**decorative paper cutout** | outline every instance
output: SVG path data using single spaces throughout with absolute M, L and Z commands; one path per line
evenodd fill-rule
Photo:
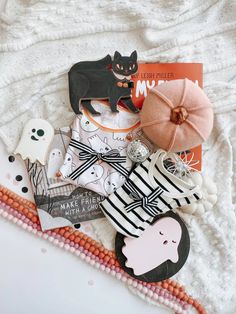
M 131 276 L 139 280 L 147 282 L 156 282 L 164 280 L 174 275 L 182 268 L 188 256 L 190 247 L 190 240 L 187 228 L 179 216 L 172 211 L 170 211 L 165 214 L 157 217 L 154 223 L 147 228 L 141 237 L 137 238 L 129 238 L 119 233 L 117 233 L 115 246 L 116 256 L 122 268 Z
M 134 105 L 131 99 L 131 90 L 133 87 L 133 83 L 131 80 L 131 75 L 135 74 L 138 70 L 137 57 L 137 51 L 132 52 L 130 56 L 122 56 L 117 50 L 114 55 L 114 61 L 109 54 L 103 59 L 96 61 L 88 61 L 76 63 L 69 71 L 69 86 L 70 100 L 72 108 L 76 114 L 81 114 L 80 108 L 80 104 L 93 114 L 97 115 L 101 114 L 95 110 L 91 104 L 91 99 L 108 99 L 110 103 L 111 109 L 114 112 L 118 112 L 117 105 L 119 100 L 133 112 L 140 112 Z
M 20 154 L 23 160 L 28 158 L 32 163 L 38 160 L 41 164 L 45 165 L 47 157 L 48 150 L 53 139 L 54 134 L 54 130 L 52 126 L 45 120 L 41 119 L 33 119 L 28 121 L 23 130 L 21 138 L 19 143 L 15 151 L 15 154 Z
M 170 217 L 165 217 L 158 220 L 155 224 L 148 227 L 145 231 L 140 237 L 136 239 L 132 238 L 124 238 L 125 245 L 122 250 L 127 259 L 126 266 L 132 268 L 135 275 L 141 275 L 157 267 L 168 260 L 169 260 L 175 263 L 179 260 L 178 250 L 178 246 L 180 241 L 182 232 L 181 227 L 177 220 Z

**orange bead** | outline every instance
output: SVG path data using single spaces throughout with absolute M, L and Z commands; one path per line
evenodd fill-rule
M 60 229 L 59 232 L 60 235 L 63 236 L 65 232 L 65 230 L 64 229 Z
M 81 239 L 79 236 L 76 236 L 74 241 L 75 243 L 79 243 Z
M 70 234 L 67 230 L 64 235 L 65 238 L 67 238 L 71 235 Z
M 188 298 L 188 303 L 192 305 L 194 302 L 195 301 L 191 298 Z
M 168 284 L 167 282 L 164 282 L 163 285 L 162 285 L 164 289 L 167 289 L 169 285 Z
M 174 296 L 178 296 L 180 292 L 179 289 L 175 288 L 173 290 L 173 294 Z
M 173 292 L 174 288 L 173 287 L 169 285 L 168 290 L 171 292 Z
M 120 267 L 120 265 L 118 261 L 119 260 L 115 260 L 115 265 L 116 267 Z
M 94 251 L 94 255 L 97 256 L 99 255 L 99 250 L 96 248 Z
M 72 242 L 75 238 L 75 237 L 72 233 L 69 237 L 69 238 Z
M 179 292 L 178 296 L 181 300 L 184 296 L 184 293 L 182 291 L 180 292 Z
M 31 212 L 28 212 L 27 217 L 30 219 L 32 219 L 33 215 Z
M 96 248 L 92 245 L 91 245 L 89 249 L 89 250 L 92 254 L 94 252 Z
M 24 207 L 22 211 L 24 215 L 27 215 L 29 211 L 28 209 Z
M 8 198 L 8 196 L 7 195 L 3 195 L 3 198 L 2 198 L 5 203 Z
M 88 243 L 85 243 L 84 248 L 87 250 L 89 250 L 90 246 L 90 243 L 86 242 Z
M 10 197 L 7 201 L 7 202 L 8 205 L 12 205 L 13 203 L 13 199 L 11 198 Z
M 84 246 L 86 242 L 84 241 L 86 240 L 81 239 L 79 243 L 82 247 Z
M 112 266 L 113 264 L 114 266 L 115 262 L 114 258 L 111 258 L 109 262 Z
M 17 209 L 19 207 L 19 203 L 15 201 L 13 204 L 13 207 Z
M 38 221 L 38 217 L 34 216 L 33 216 L 31 220 L 33 223 L 37 223 Z
M 109 262 L 110 258 L 107 254 L 104 258 L 104 260 L 107 264 Z
M 18 210 L 23 211 L 24 208 L 21 204 L 18 209 Z
M 105 257 L 104 253 L 100 252 L 99 254 L 99 258 L 102 259 Z

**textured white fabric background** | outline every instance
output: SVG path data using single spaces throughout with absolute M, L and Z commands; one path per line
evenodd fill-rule
M 125 55 L 137 48 L 140 61 L 181 62 L 204 62 L 204 88 L 214 105 L 215 113 L 214 129 L 211 137 L 204 147 L 204 169 L 217 183 L 219 200 L 213 210 L 201 217 L 184 215 L 189 227 L 192 244 L 190 256 L 184 268 L 176 277 L 206 308 L 208 313 L 234 314 L 236 310 L 235 288 L 236 284 L 236 229 L 235 207 L 236 187 L 235 162 L 236 146 L 236 34 L 236 0 L 183 0 L 137 1 L 127 0 L 111 1 L 107 0 L 95 1 L 64 1 L 60 0 L 28 1 L 13 0 L 8 2 L 0 16 L 0 136 L 10 151 L 15 148 L 23 124 L 31 117 L 42 117 L 48 119 L 55 126 L 63 126 L 72 121 L 73 115 L 69 105 L 67 79 L 66 73 L 72 64 L 81 60 L 97 59 L 118 50 Z

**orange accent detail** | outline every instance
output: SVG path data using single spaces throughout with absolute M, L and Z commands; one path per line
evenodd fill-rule
M 95 125 L 102 130 L 106 132 L 121 133 L 127 133 L 131 131 L 140 126 L 140 121 L 138 121 L 132 126 L 128 128 L 114 129 L 106 127 L 98 123 L 89 112 L 85 107 L 83 110 L 83 111 L 86 117 Z M 107 102 L 102 101 L 98 101 L 103 105 L 111 107 L 110 106 Z M 126 109 L 127 108 L 120 107 L 119 108 L 120 111 L 131 112 Z
M 187 109 L 183 106 L 179 106 L 177 107 L 172 109 L 171 112 L 170 121 L 171 121 L 176 124 L 179 125 L 180 125 L 187 119 L 188 115 Z

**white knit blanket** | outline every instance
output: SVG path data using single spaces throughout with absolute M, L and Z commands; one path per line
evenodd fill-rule
M 211 137 L 204 147 L 204 170 L 217 182 L 218 192 L 218 201 L 213 210 L 200 217 L 184 215 L 189 228 L 192 245 L 189 259 L 183 269 L 175 278 L 187 287 L 188 291 L 204 305 L 210 314 L 236 314 L 236 225 L 235 210 L 236 188 L 236 96 L 236 0 L 147 0 L 143 1 L 127 0 L 112 1 L 108 0 L 73 0 L 69 1 L 57 0 L 12 0 L 7 2 L 0 16 L 0 136 L 10 152 L 15 148 L 23 125 L 29 118 L 38 117 L 47 119 L 56 127 L 71 123 L 74 115 L 70 108 L 68 96 L 67 73 L 71 65 L 81 60 L 98 59 L 117 50 L 124 54 L 128 54 L 137 48 L 140 61 L 171 62 L 204 62 L 204 88 L 214 105 L 215 113 L 214 129 Z

